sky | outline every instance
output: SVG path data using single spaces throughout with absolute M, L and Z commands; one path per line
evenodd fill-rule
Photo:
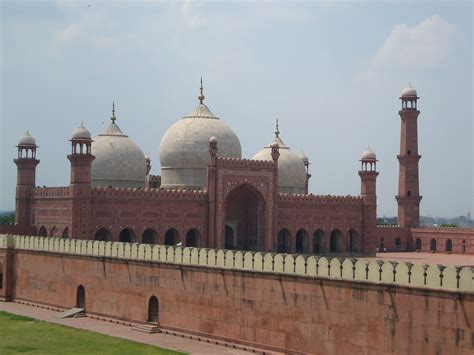
M 161 138 L 169 126 L 191 111 L 198 101 L 199 81 L 203 76 L 205 101 L 213 113 L 229 124 L 240 138 L 244 158 L 250 158 L 273 140 L 275 119 L 279 116 L 281 139 L 296 152 L 304 150 L 311 162 L 310 193 L 326 195 L 358 195 L 360 191 L 360 154 L 369 145 L 377 154 L 379 175 L 377 183 L 378 216 L 395 216 L 397 209 L 395 198 L 398 186 L 398 160 L 400 137 L 400 91 L 410 82 L 419 91 L 419 130 L 421 215 L 451 217 L 474 212 L 473 115 L 473 4 L 469 1 L 366 1 L 285 2 L 281 1 L 124 1 L 2 1 L 1 5 L 0 210 L 14 209 L 16 169 L 13 162 L 19 137 L 28 129 L 37 140 L 40 163 L 37 169 L 37 186 L 65 186 L 69 184 L 70 165 L 66 157 L 70 150 L 69 137 L 82 120 L 95 137 L 110 121 L 112 100 L 116 103 L 117 123 L 152 160 L 152 174 L 160 174 L 158 151 Z

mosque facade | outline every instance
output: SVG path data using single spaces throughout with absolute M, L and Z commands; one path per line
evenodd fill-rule
M 71 165 L 70 185 L 63 187 L 36 187 L 35 173 L 38 164 L 36 140 L 27 132 L 18 142 L 16 205 L 16 222 L 18 226 L 33 227 L 38 236 L 43 236 L 199 247 L 289 253 L 374 253 L 379 246 L 380 235 L 386 246 L 401 236 L 405 250 L 415 247 L 408 231 L 419 225 L 419 197 L 417 126 L 417 91 L 410 86 L 404 89 L 401 96 L 401 137 L 399 193 L 396 197 L 399 208 L 399 230 L 376 228 L 376 208 L 377 204 L 376 181 L 378 176 L 376 155 L 370 148 L 362 153 L 359 175 L 361 182 L 360 194 L 352 196 L 316 196 L 308 192 L 309 170 L 309 158 L 303 154 L 297 154 L 284 143 L 277 123 L 274 139 L 251 159 L 242 158 L 240 139 L 225 121 L 215 116 L 204 102 L 202 85 L 196 108 L 172 125 L 163 135 L 159 149 L 161 176 L 150 175 L 150 159 L 144 155 L 139 146 L 119 128 L 114 107 L 110 123 L 103 133 L 92 139 L 91 133 L 82 125 L 72 133 L 70 153 L 67 157 Z

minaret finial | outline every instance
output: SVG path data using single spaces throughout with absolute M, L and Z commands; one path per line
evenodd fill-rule
M 278 116 L 276 119 L 276 128 L 275 132 L 276 138 L 278 138 L 280 133 L 279 129 L 279 125 Z
M 115 104 L 113 100 L 112 109 L 112 118 L 111 116 L 112 123 L 115 123 L 116 118 L 115 113 Z
M 200 89 L 200 96 L 198 96 L 199 101 L 200 99 L 200 104 L 203 104 L 203 99 L 204 101 L 205 97 L 203 94 L 203 86 L 202 75 L 201 77 L 200 84 L 201 82 Z

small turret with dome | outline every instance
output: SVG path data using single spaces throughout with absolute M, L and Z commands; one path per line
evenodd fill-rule
M 97 136 L 92 144 L 92 154 L 96 157 L 92 164 L 92 185 L 106 187 L 110 186 L 124 188 L 144 188 L 147 166 L 145 155 L 138 145 L 131 140 L 126 134 L 124 134 L 116 123 L 115 109 L 115 105 L 113 102 L 111 122 L 102 134 Z
M 376 171 L 376 164 L 377 160 L 375 152 L 368 145 L 368 148 L 362 152 L 360 160 L 361 162 L 361 171 Z
M 18 159 L 31 159 L 31 158 L 35 159 L 36 157 L 36 149 L 39 147 L 36 145 L 36 141 L 34 137 L 30 134 L 28 130 L 27 130 L 24 135 L 21 136 L 17 145 L 18 151 Z
M 241 147 L 239 139 L 232 129 L 225 123 L 213 114 L 203 102 L 205 98 L 201 79 L 200 95 L 198 96 L 199 104 L 187 115 L 172 125 L 164 134 L 160 144 L 159 153 L 161 165 L 162 188 L 191 189 L 201 189 L 206 185 L 207 168 L 210 162 L 209 147 L 209 137 L 215 137 L 219 143 L 218 157 L 241 158 Z
M 272 143 L 265 147 L 252 158 L 254 160 L 272 160 L 271 152 L 274 145 L 278 146 L 280 155 L 278 159 L 278 191 L 281 193 L 290 193 L 303 194 L 307 193 L 306 189 L 307 181 L 307 174 L 304 162 L 300 156 L 294 152 L 287 146 L 285 145 L 280 137 L 278 118 L 276 124 L 275 137 Z
M 412 87 L 411 83 L 409 83 L 408 86 L 403 89 L 402 90 L 400 98 L 402 102 L 402 109 L 417 109 L 417 101 L 419 98 L 416 89 Z

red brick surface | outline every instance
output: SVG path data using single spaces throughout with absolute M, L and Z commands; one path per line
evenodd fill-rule
M 342 281 L 318 279 L 175 265 L 128 261 L 115 259 L 100 259 L 67 255 L 55 256 L 45 253 L 22 251 L 14 251 L 13 263 L 14 298 L 66 307 L 75 306 L 77 286 L 84 285 L 86 292 L 86 312 L 143 322 L 147 320 L 148 299 L 153 295 L 157 296 L 160 304 L 159 319 L 161 324 L 171 327 L 251 342 L 276 348 L 320 354 L 354 354 L 358 353 L 409 354 L 471 354 L 474 341 L 471 328 L 474 317 L 474 294 L 464 294 L 457 300 L 454 293 L 393 287 L 388 290 L 380 286 Z

